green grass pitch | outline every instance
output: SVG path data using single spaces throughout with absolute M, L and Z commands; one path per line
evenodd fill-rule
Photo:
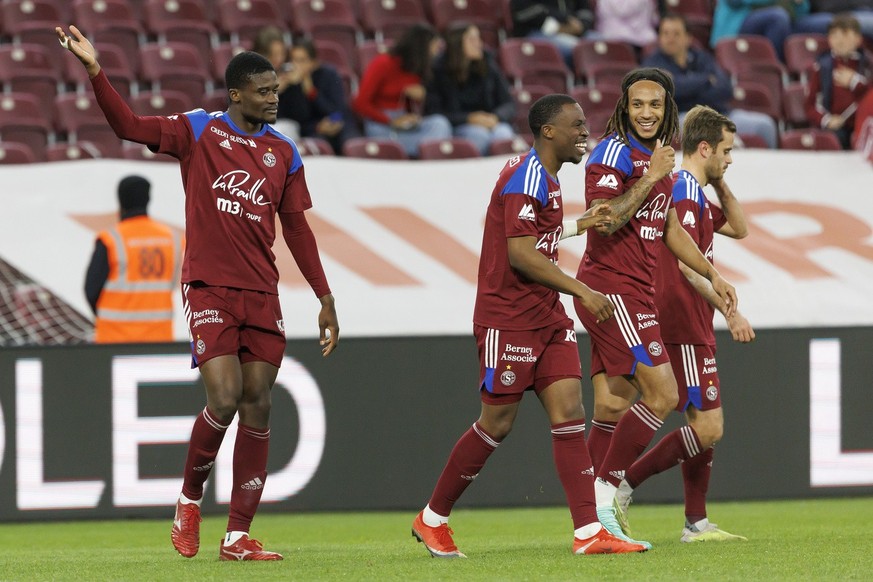
M 451 518 L 456 542 L 469 559 L 435 560 L 409 534 L 414 512 L 283 514 L 263 514 L 256 518 L 252 532 L 268 548 L 285 554 L 283 563 L 225 563 L 217 560 L 217 545 L 226 525 L 224 517 L 208 517 L 203 521 L 201 551 L 193 560 L 176 555 L 169 541 L 171 514 L 164 520 L 98 521 L 0 525 L 0 542 L 4 548 L 0 580 L 341 580 L 695 580 L 767 580 L 873 580 L 873 499 L 869 498 L 709 504 L 710 519 L 728 531 L 748 536 L 749 542 L 681 544 L 679 540 L 683 517 L 681 505 L 632 505 L 631 524 L 637 537 L 653 542 L 654 550 L 644 554 L 609 556 L 575 556 L 570 553 L 571 526 L 566 508 L 456 510 Z

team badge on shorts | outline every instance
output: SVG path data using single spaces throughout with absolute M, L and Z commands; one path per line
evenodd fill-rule
M 270 152 L 266 152 L 263 157 L 263 161 L 266 166 L 271 168 L 275 166 L 277 160 L 276 159 L 275 155 Z
M 500 379 L 501 383 L 505 386 L 509 386 L 513 384 L 516 380 L 516 374 L 510 370 L 506 370 L 501 374 Z
M 206 350 L 206 346 L 205 342 L 201 339 L 198 338 L 196 342 L 196 351 L 198 355 L 203 355 Z
M 718 396 L 718 387 L 712 385 L 707 388 L 705 393 L 706 397 L 709 401 L 715 401 Z
M 662 347 L 657 341 L 653 341 L 648 345 L 648 350 L 650 354 L 656 357 L 660 356 L 662 352 Z

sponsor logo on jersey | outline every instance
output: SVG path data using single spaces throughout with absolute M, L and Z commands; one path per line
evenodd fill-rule
M 704 364 L 702 371 L 705 374 L 713 374 L 717 373 L 717 366 L 715 358 L 704 358 L 703 364 Z
M 612 174 L 608 174 L 601 177 L 595 186 L 609 188 L 617 190 L 618 186 L 617 178 Z
M 241 143 L 239 144 L 247 145 L 253 148 L 257 148 L 257 143 L 253 139 L 249 138 L 244 138 L 236 135 L 230 134 L 213 125 L 209 127 L 211 132 L 232 142 Z
M 233 149 L 228 139 L 225 139 L 219 143 L 220 146 L 226 149 L 231 150 Z
M 524 204 L 518 215 L 518 218 L 523 220 L 536 221 L 536 216 L 532 204 Z
M 275 166 L 277 161 L 275 155 L 270 152 L 266 152 L 263 157 L 263 161 L 266 166 L 271 168 Z
M 205 324 L 223 323 L 223 318 L 221 318 L 219 310 L 213 309 L 207 309 L 200 311 L 196 311 L 192 313 L 191 318 L 193 322 L 191 325 L 192 329 Z
M 689 225 L 693 228 L 696 227 L 696 221 L 695 214 L 691 210 L 687 210 L 683 218 L 682 222 L 683 226 L 685 225 Z
M 659 342 L 653 341 L 648 345 L 648 349 L 649 353 L 656 357 L 660 356 L 662 352 L 662 347 Z
M 638 330 L 645 329 L 654 326 L 659 325 L 657 320 L 655 314 L 641 313 L 637 313 L 638 325 Z
M 517 346 L 507 343 L 503 351 L 501 358 L 502 361 L 523 362 L 532 363 L 537 361 L 537 356 L 533 354 L 533 350 L 532 347 L 526 346 Z
M 716 386 L 712 385 L 707 388 L 705 393 L 708 400 L 712 402 L 716 400 L 718 396 L 718 390 Z
M 505 386 L 511 386 L 516 380 L 516 374 L 510 370 L 507 370 L 501 373 L 500 379 L 501 383 Z

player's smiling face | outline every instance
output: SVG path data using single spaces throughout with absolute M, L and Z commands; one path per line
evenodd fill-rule
M 553 121 L 555 145 L 561 162 L 570 162 L 576 164 L 580 163 L 587 150 L 587 141 L 589 133 L 585 116 L 581 106 L 576 103 L 563 105 L 561 112 Z
M 648 80 L 642 80 L 635 83 L 628 88 L 628 115 L 632 131 L 643 144 L 653 146 L 660 132 L 665 112 L 665 104 L 666 92 L 664 88 L 656 82 Z
M 245 121 L 254 126 L 258 126 L 264 123 L 273 124 L 277 119 L 278 95 L 278 79 L 276 73 L 271 70 L 251 76 L 249 82 L 241 88 L 236 90 L 239 100 L 239 111 Z

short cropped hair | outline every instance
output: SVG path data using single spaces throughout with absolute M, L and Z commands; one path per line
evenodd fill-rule
M 839 13 L 834 16 L 828 25 L 827 32 L 829 33 L 833 30 L 853 31 L 860 35 L 861 33 L 861 28 L 860 23 L 856 17 L 850 13 Z
M 702 105 L 696 105 L 685 116 L 682 132 L 681 142 L 683 155 L 689 155 L 696 151 L 699 143 L 706 141 L 714 150 L 723 139 L 723 129 L 735 134 L 737 129 L 735 123 L 726 116 L 710 107 Z
M 543 126 L 552 123 L 560 113 L 564 105 L 577 103 L 573 97 L 565 94 L 550 94 L 542 97 L 535 102 L 530 108 L 528 115 L 528 120 L 529 126 L 535 138 L 540 137 Z
M 253 76 L 269 71 L 275 71 L 270 61 L 263 56 L 252 51 L 244 51 L 234 56 L 228 64 L 225 73 L 225 84 L 228 89 L 240 89 L 249 82 Z

